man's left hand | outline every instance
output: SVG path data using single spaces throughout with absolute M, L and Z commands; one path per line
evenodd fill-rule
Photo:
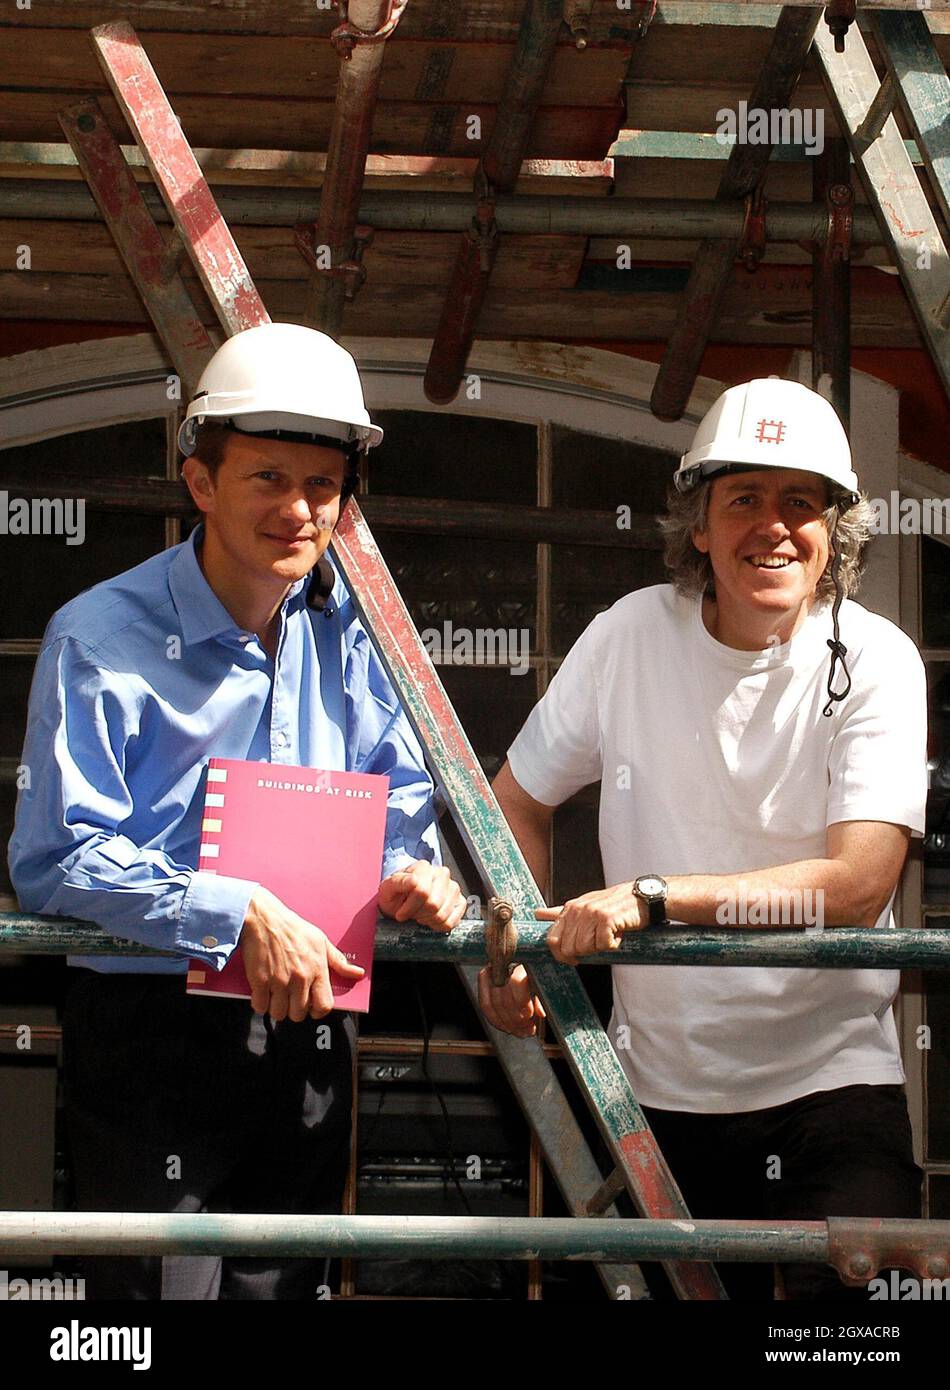
M 538 909 L 535 914 L 538 920 L 554 922 L 546 942 L 556 959 L 564 964 L 576 965 L 581 957 L 617 949 L 624 933 L 642 929 L 648 921 L 645 905 L 634 894 L 632 881 L 593 892 L 571 900 L 560 907 Z
M 394 873 L 380 884 L 378 905 L 380 913 L 397 921 L 413 920 L 436 931 L 449 932 L 464 918 L 467 901 L 446 866 L 435 866 L 424 860 L 416 860 Z

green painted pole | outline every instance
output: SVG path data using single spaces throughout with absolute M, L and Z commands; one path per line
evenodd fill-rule
M 837 927 L 819 931 L 797 928 L 782 930 L 751 928 L 718 929 L 666 928 L 633 933 L 625 937 L 616 951 L 584 957 L 584 964 L 755 966 L 848 969 L 868 967 L 950 969 L 950 927 L 919 928 L 898 930 Z M 98 927 L 70 920 L 26 914 L 0 913 L 0 950 L 32 955 L 170 955 L 106 935 Z M 485 964 L 486 953 L 483 922 L 466 920 L 447 936 L 383 919 L 377 931 L 376 960 Z M 516 959 L 530 963 L 549 960 L 546 942 L 549 925 L 519 919 Z
M 76 1254 L 146 1255 L 199 1254 L 422 1259 L 580 1260 L 607 1263 L 632 1260 L 696 1260 L 828 1262 L 829 1230 L 825 1221 L 794 1223 L 546 1218 L 529 1218 L 191 1213 L 114 1213 L 0 1212 L 0 1251 L 5 1259 Z

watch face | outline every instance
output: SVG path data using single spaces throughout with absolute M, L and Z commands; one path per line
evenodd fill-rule
M 648 898 L 665 898 L 667 889 L 664 881 L 657 877 L 648 875 L 639 878 L 636 882 L 636 892 Z

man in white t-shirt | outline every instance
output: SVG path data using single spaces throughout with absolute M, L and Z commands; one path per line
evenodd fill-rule
M 859 497 L 846 436 L 830 404 L 800 384 L 767 378 L 732 388 L 710 409 L 677 472 L 664 527 L 671 583 L 631 593 L 595 619 L 573 648 L 512 746 L 494 786 L 538 883 L 548 880 L 549 828 L 555 808 L 585 785 L 601 780 L 599 832 L 606 886 L 547 911 L 551 952 L 564 963 L 615 947 L 624 933 L 664 922 L 745 928 L 887 925 L 910 837 L 923 833 L 926 790 L 926 697 L 923 665 L 912 641 L 893 624 L 846 598 L 856 587 L 870 509 Z M 611 1039 L 693 1215 L 734 1219 L 820 1219 L 830 1215 L 919 1216 L 920 1173 L 913 1161 L 900 1055 L 891 1005 L 900 975 L 883 970 L 615 966 Z M 502 990 L 481 977 L 481 1006 L 492 1024 L 522 1036 L 535 1032 L 541 1009 L 521 966 Z M 851 1297 L 830 1267 L 784 1266 L 786 1297 Z M 772 1269 L 765 1264 L 722 1267 L 732 1297 L 772 1297 Z

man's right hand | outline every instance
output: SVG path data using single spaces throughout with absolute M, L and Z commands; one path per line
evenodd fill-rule
M 258 887 L 251 898 L 238 943 L 242 951 L 245 970 L 252 992 L 252 1008 L 259 1014 L 269 1013 L 274 1022 L 287 1018 L 299 1022 L 309 1016 L 315 1019 L 323 1017 L 335 1007 L 329 970 L 346 980 L 354 981 L 363 977 L 365 970 L 349 962 L 344 954 L 335 947 L 321 930 L 294 912 L 267 889 Z
M 540 1021 L 546 1016 L 540 999 L 535 996 L 525 968 L 516 964 L 505 986 L 492 987 L 490 967 L 483 967 L 478 976 L 479 1004 L 482 1012 L 493 1026 L 517 1037 L 533 1036 L 537 1033 Z

